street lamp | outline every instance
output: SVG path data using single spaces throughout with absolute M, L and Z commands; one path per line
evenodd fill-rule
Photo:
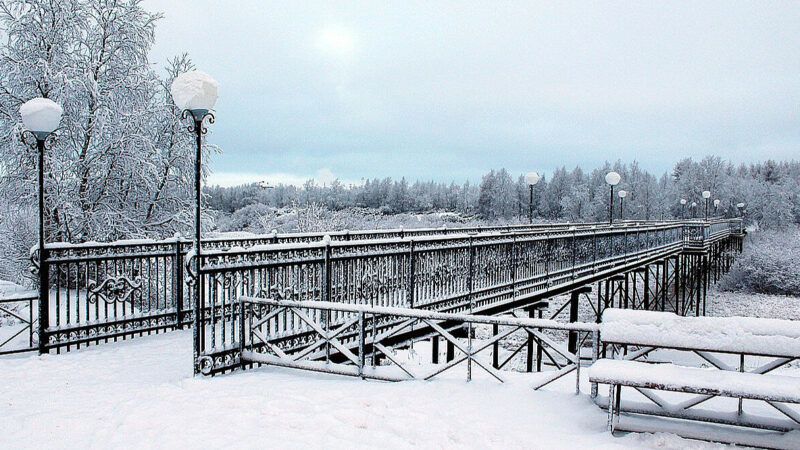
M 19 110 L 25 130 L 22 131 L 21 140 L 27 145 L 38 152 L 38 174 L 39 238 L 38 242 L 39 256 L 39 353 L 47 353 L 45 333 L 49 323 L 49 282 L 45 251 L 44 196 L 44 151 L 52 146 L 55 136 L 54 131 L 58 128 L 63 112 L 62 107 L 50 99 L 44 98 L 34 98 L 24 103 Z
M 170 91 L 175 104 L 182 112 L 181 116 L 183 120 L 191 116 L 193 123 L 187 129 L 196 135 L 195 173 L 195 192 L 196 196 L 195 213 L 195 226 L 194 247 L 197 279 L 195 283 L 195 302 L 194 329 L 195 351 L 199 350 L 200 336 L 199 329 L 202 322 L 201 314 L 203 310 L 200 287 L 199 276 L 201 245 L 200 239 L 201 229 L 201 176 L 202 136 L 208 132 L 203 122 L 207 119 L 208 124 L 213 124 L 215 120 L 212 110 L 218 97 L 218 83 L 206 73 L 198 71 L 190 71 L 177 76 L 172 83 Z
M 624 204 L 624 200 L 627 195 L 627 191 L 623 190 L 620 190 L 618 194 L 618 195 L 620 199 L 620 221 L 624 221 L 624 208 L 623 210 Z
M 743 212 L 746 205 L 746 203 L 742 202 L 741 202 L 736 205 L 736 206 L 739 212 L 739 216 L 742 217 L 743 217 Z
M 687 200 L 683 198 L 681 200 L 680 198 L 681 210 L 681 219 L 685 219 L 685 207 L 687 203 Z
M 525 176 L 525 180 L 529 187 L 529 223 L 532 224 L 533 214 L 533 196 L 534 186 L 539 182 L 540 178 L 539 174 L 536 172 L 530 172 Z
M 621 177 L 616 171 L 612 171 L 606 174 L 605 179 L 606 183 L 610 186 L 609 217 L 609 224 L 613 224 L 613 207 L 614 191 L 614 187 L 621 181 Z
M 708 220 L 708 215 L 709 201 L 711 196 L 711 192 L 707 190 L 706 190 L 702 192 L 702 196 L 705 200 L 705 220 Z
M 693 220 L 696 216 L 696 212 L 697 204 L 698 203 L 693 201 L 690 206 L 691 208 L 692 214 L 692 216 Z
M 717 216 L 717 214 L 718 208 L 721 203 L 721 200 L 719 199 L 715 199 L 713 203 L 714 205 L 714 215 Z

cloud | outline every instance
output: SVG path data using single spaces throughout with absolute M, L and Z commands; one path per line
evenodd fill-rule
M 213 14 L 196 13 L 189 0 L 145 0 L 146 7 L 166 14 L 157 27 L 153 57 L 159 62 L 187 50 L 198 67 L 221 82 L 216 121 L 208 138 L 225 151 L 210 164 L 221 173 L 247 172 L 304 181 L 324 166 L 343 179 L 406 177 L 410 179 L 476 180 L 491 168 L 505 167 L 516 173 L 567 166 L 595 167 L 605 160 L 637 160 L 650 170 L 667 170 L 680 157 L 716 154 L 728 159 L 770 157 L 762 152 L 773 146 L 797 154 L 800 137 L 800 26 L 800 3 L 772 1 L 768 9 L 757 3 L 725 0 L 698 2 L 464 2 L 457 9 L 447 2 L 333 2 L 306 0 L 287 2 L 263 15 L 263 3 L 251 0 L 216 5 Z M 316 177 L 328 181 L 327 172 Z

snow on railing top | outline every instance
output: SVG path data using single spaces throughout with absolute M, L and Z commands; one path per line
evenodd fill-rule
M 612 225 L 605 222 L 524 224 L 520 225 L 447 228 L 388 229 L 301 233 L 280 233 L 256 234 L 241 232 L 221 236 L 203 237 L 202 242 L 211 245 L 209 249 L 229 243 L 233 246 L 250 248 L 257 246 L 263 249 L 263 245 L 288 245 L 292 249 L 294 244 L 313 247 L 315 243 L 321 241 L 326 235 L 331 237 L 332 242 L 369 243 L 382 242 L 387 243 L 392 240 L 414 238 L 415 242 L 422 239 L 462 238 L 471 234 L 487 235 L 491 233 L 501 234 L 518 233 L 571 232 L 590 230 L 606 230 L 623 232 L 627 230 L 669 226 L 704 225 L 710 226 L 715 220 L 708 221 L 696 220 L 686 221 L 665 220 L 661 221 L 630 221 L 618 222 Z M 58 242 L 45 244 L 48 250 L 59 250 L 170 245 L 178 243 L 188 245 L 192 243 L 191 239 L 177 236 L 161 240 L 151 239 L 130 239 L 107 242 L 92 241 L 81 243 Z M 719 221 L 731 222 L 739 219 L 719 219 Z M 31 247 L 31 255 L 38 250 L 38 246 Z
M 363 239 L 344 241 L 326 241 L 323 236 L 318 241 L 306 242 L 273 243 L 260 244 L 244 247 L 238 246 L 225 249 L 203 249 L 202 256 L 212 256 L 249 253 L 322 248 L 327 246 L 338 248 L 377 245 L 407 244 L 413 242 L 417 244 L 421 244 L 446 241 L 451 242 L 473 238 L 478 238 L 490 240 L 516 237 L 520 239 L 547 239 L 556 234 L 560 237 L 569 236 L 573 234 L 602 232 L 615 233 L 623 233 L 632 229 L 635 231 L 660 230 L 676 229 L 682 225 L 673 223 L 648 223 L 643 225 L 624 224 L 621 228 L 618 224 L 601 226 L 595 225 L 580 226 L 562 229 L 522 230 L 512 234 L 502 231 L 475 233 L 453 233 L 445 235 L 429 235 L 385 238 Z M 482 245 L 479 241 L 474 245 Z
M 601 339 L 605 342 L 660 347 L 690 349 L 760 355 L 796 357 L 800 355 L 800 324 L 790 320 L 743 317 L 682 317 L 673 313 L 616 309 L 607 309 L 603 314 L 601 328 Z
M 564 323 L 549 319 L 521 318 L 513 318 L 494 316 L 448 313 L 412 308 L 370 306 L 365 304 L 353 304 L 333 302 L 277 300 L 254 297 L 240 297 L 240 301 L 244 302 L 269 305 L 278 307 L 315 309 L 355 313 L 360 313 L 440 320 L 450 320 L 477 323 L 534 328 L 541 328 L 574 331 L 581 331 L 590 332 L 598 330 L 598 324 L 580 322 Z

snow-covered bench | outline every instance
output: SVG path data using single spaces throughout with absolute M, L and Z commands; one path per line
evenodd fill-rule
M 692 438 L 778 448 L 800 448 L 800 410 L 791 405 L 800 404 L 800 377 L 767 374 L 800 358 L 800 323 L 787 320 L 748 318 L 681 317 L 671 313 L 609 309 L 604 313 L 599 336 L 610 355 L 610 359 L 599 359 L 589 370 L 591 383 L 609 385 L 609 396 L 605 399 L 595 397 L 599 404 L 608 406 L 610 431 L 666 431 Z M 697 356 L 708 368 L 688 367 L 664 361 L 637 362 L 652 355 L 653 350 L 668 349 L 666 356 L 671 360 L 686 364 L 686 351 Z M 781 415 L 767 416 L 743 411 L 743 399 L 763 401 Z M 649 418 L 643 419 L 642 415 L 687 419 L 722 424 L 715 427 Z M 622 401 L 622 386 L 638 391 L 644 401 Z M 724 411 L 724 401 L 712 400 L 724 397 L 738 399 L 738 408 L 731 412 Z M 746 372 L 746 358 L 757 363 L 750 372 Z M 627 412 L 625 423 L 620 423 L 620 412 Z M 653 390 L 684 394 L 656 394 Z M 755 428 L 769 431 L 744 430 L 740 427 Z M 685 395 L 696 395 L 687 399 Z M 704 409 L 695 407 L 702 404 Z

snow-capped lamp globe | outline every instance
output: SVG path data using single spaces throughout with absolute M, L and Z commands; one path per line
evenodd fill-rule
M 173 98 L 175 105 L 181 110 L 190 112 L 196 122 L 201 121 L 213 108 L 218 98 L 219 83 L 207 74 L 196 70 L 183 73 L 176 77 L 171 84 L 170 92 Z
M 621 177 L 617 172 L 614 171 L 608 172 L 605 177 L 605 182 L 611 186 L 615 186 L 621 181 Z
M 620 198 L 624 199 L 627 195 L 627 191 L 623 190 L 620 190 L 618 194 Z
M 26 130 L 32 132 L 37 139 L 44 140 L 58 128 L 63 114 L 63 109 L 59 104 L 48 98 L 34 98 L 21 105 L 19 109 L 23 124 Z
M 680 203 L 681 205 L 685 205 L 687 204 L 687 200 L 682 198 L 681 200 L 680 198 Z
M 605 177 L 605 181 L 610 187 L 609 215 L 609 224 L 613 224 L 613 213 L 614 191 L 614 187 L 621 181 L 621 177 L 616 171 L 612 171 L 607 173 Z
M 533 212 L 533 200 L 534 186 L 539 182 L 540 178 L 539 174 L 536 172 L 530 172 L 525 175 L 525 181 L 529 187 L 529 224 L 532 224 Z
M 525 175 L 525 179 L 526 183 L 530 186 L 536 185 L 539 181 L 540 179 L 540 175 L 536 172 L 529 172 L 529 173 Z
M 54 132 L 59 126 L 63 113 L 63 108 L 51 99 L 43 98 L 34 98 L 21 105 L 19 110 L 24 128 L 21 135 L 22 142 L 38 152 L 38 195 L 39 231 L 38 242 L 40 267 L 39 274 L 39 298 L 46 298 L 45 295 L 49 295 L 49 284 L 48 271 L 43 266 L 45 260 L 42 251 L 45 247 L 44 204 L 44 154 L 47 147 L 53 143 Z M 39 336 L 45 336 L 46 328 L 49 323 L 49 307 L 47 302 L 39 302 Z M 47 353 L 47 340 L 40 338 L 39 347 L 39 353 Z M 30 139 L 31 135 L 35 139 Z
M 719 207 L 721 203 L 721 200 L 719 199 L 715 199 L 713 202 L 714 208 L 714 212 L 716 216 Z

